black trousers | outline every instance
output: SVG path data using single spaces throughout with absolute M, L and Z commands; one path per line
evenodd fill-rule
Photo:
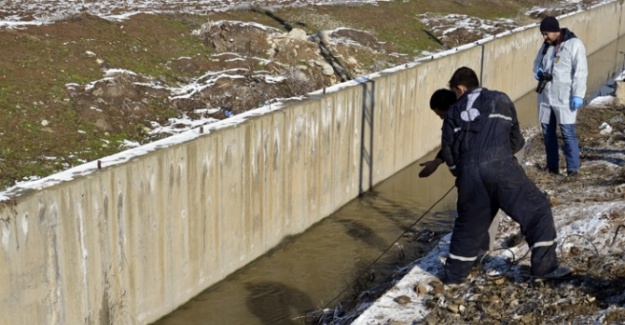
M 501 209 L 520 225 L 521 231 L 531 249 L 531 275 L 542 276 L 554 270 L 558 265 L 556 254 L 556 231 L 549 201 L 527 176 L 514 157 L 489 159 L 488 161 L 470 161 L 462 164 L 456 183 L 458 190 L 458 214 L 452 233 L 449 256 L 445 265 L 446 283 L 460 283 L 468 276 L 474 263 L 477 259 L 480 248 L 488 237 L 488 229 L 497 211 Z

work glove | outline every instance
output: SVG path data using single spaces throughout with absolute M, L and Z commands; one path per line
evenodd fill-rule
M 580 107 L 581 107 L 583 103 L 583 99 L 579 97 L 575 96 L 571 98 L 570 103 L 570 107 L 571 111 L 575 111 Z
M 544 71 L 543 70 L 542 68 L 539 68 L 534 74 L 535 79 L 539 81 L 541 80 L 540 75 L 542 75 Z

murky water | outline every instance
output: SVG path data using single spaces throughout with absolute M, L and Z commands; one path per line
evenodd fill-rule
M 305 324 L 305 314 L 326 307 L 333 308 L 341 299 L 362 289 L 360 279 L 381 279 L 395 271 L 397 267 L 422 256 L 426 251 L 427 246 L 409 240 L 411 234 L 424 229 L 442 232 L 450 231 L 452 223 L 456 196 L 451 175 L 444 167 L 427 179 L 420 179 L 417 174 L 421 169 L 419 163 L 433 158 L 433 152 L 378 185 L 371 191 L 349 203 L 332 215 L 312 227 L 303 234 L 287 239 L 278 247 L 216 285 L 208 289 L 169 315 L 158 321 L 154 325 L 239 324 Z M 605 95 L 609 89 L 598 92 L 603 84 L 622 68 L 625 49 L 625 37 L 589 57 L 589 71 L 588 94 Z M 532 91 L 515 103 L 522 128 L 536 124 L 536 94 Z
M 370 276 L 372 269 L 378 278 L 399 259 L 401 252 L 399 247 L 393 244 L 412 224 L 419 220 L 415 229 L 449 230 L 452 217 L 451 212 L 455 207 L 455 190 L 450 191 L 453 183 L 449 173 L 444 170 L 437 172 L 428 179 L 419 179 L 417 175 L 420 168 L 410 166 L 377 186 L 374 191 L 352 201 L 299 236 L 285 240 L 280 247 L 265 255 L 227 279 L 205 291 L 188 303 L 155 324 L 305 324 L 303 317 L 307 312 L 324 307 L 345 290 L 350 291 L 354 280 L 360 275 Z M 404 249 L 405 260 L 412 260 L 425 251 Z M 390 247 L 382 265 L 371 266 Z M 407 246 L 402 238 L 398 243 Z

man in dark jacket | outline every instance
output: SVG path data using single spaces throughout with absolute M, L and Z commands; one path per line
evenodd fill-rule
M 438 89 L 430 96 L 430 109 L 438 116 L 442 119 L 444 119 L 449 109 L 457 100 L 457 98 L 454 92 L 448 89 Z M 496 216 L 499 209 L 496 209 L 491 212 L 494 214 L 492 222 L 488 230 L 488 235 L 483 238 L 480 247 L 480 251 L 488 251 L 494 249 L 494 240 L 497 233 L 499 221 L 500 218 Z M 437 170 L 440 165 L 445 163 L 444 162 L 440 149 L 434 159 L 420 164 L 420 166 L 424 167 L 419 174 L 419 178 L 428 177 Z
M 479 81 L 474 71 L 466 67 L 462 67 L 455 72 L 450 81 L 450 86 L 459 99 L 449 110 L 444 120 L 443 127 L 441 155 L 455 177 L 458 190 L 458 217 L 455 221 L 451 239 L 449 255 L 445 265 L 445 284 L 461 283 L 467 277 L 478 256 L 480 246 L 497 209 L 501 209 L 521 226 L 521 230 L 531 250 L 531 276 L 543 277 L 559 268 L 556 253 L 556 231 L 549 201 L 527 176 L 513 155 L 522 149 L 525 141 L 521 134 L 515 108 L 509 97 L 504 93 L 479 87 Z

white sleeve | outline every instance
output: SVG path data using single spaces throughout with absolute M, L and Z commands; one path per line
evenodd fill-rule
M 573 40 L 571 49 L 573 57 L 572 58 L 572 62 L 573 76 L 571 88 L 571 96 L 576 96 L 584 99 L 586 92 L 587 88 L 587 84 L 588 68 L 587 64 L 586 51 L 582 41 L 578 39 Z

